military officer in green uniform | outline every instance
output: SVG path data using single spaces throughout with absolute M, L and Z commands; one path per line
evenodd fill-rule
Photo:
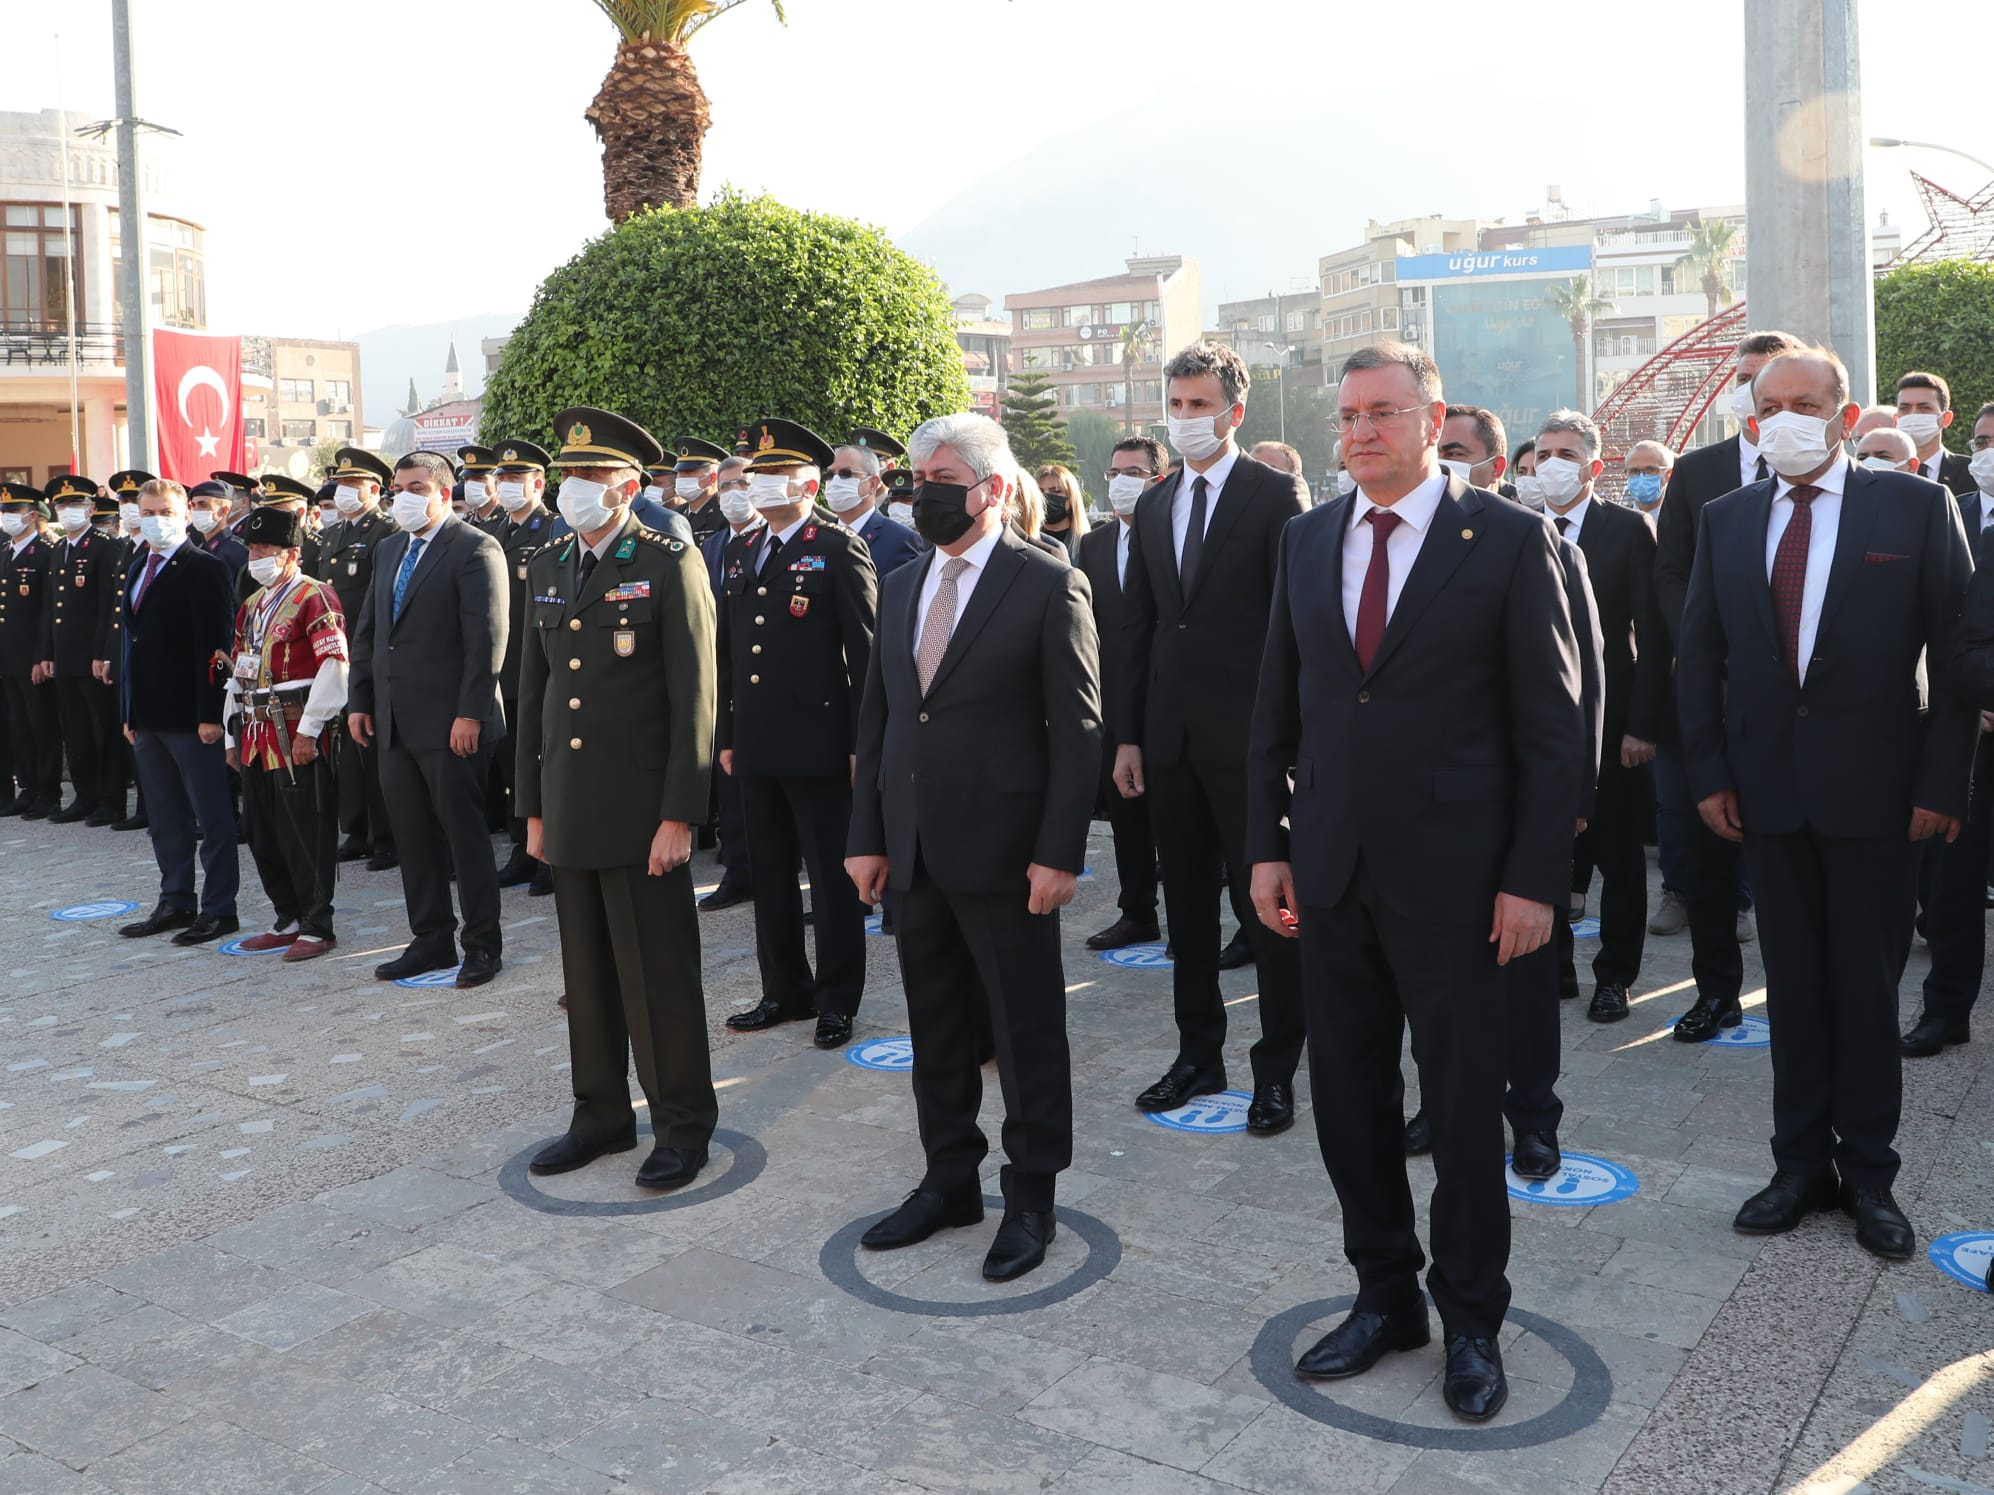
M 674 443 L 676 461 L 670 479 L 677 502 L 692 529 L 696 543 L 702 546 L 709 537 L 728 526 L 718 501 L 718 464 L 730 454 L 718 444 L 693 437 L 678 437 Z
M 342 520 L 319 535 L 319 566 L 308 573 L 331 584 L 346 618 L 359 618 L 373 577 L 376 547 L 398 529 L 390 513 L 379 505 L 383 486 L 392 481 L 393 467 L 377 453 L 350 445 L 337 450 L 332 478 L 338 486 L 333 499 Z M 380 786 L 376 745 L 361 746 L 353 742 L 341 723 L 337 738 L 334 772 L 344 839 L 339 852 L 340 862 L 367 859 L 368 871 L 393 870 L 398 864 L 394 833 Z
M 513 851 L 498 873 L 501 888 L 527 884 L 533 896 L 552 895 L 551 871 L 527 854 L 525 820 L 518 812 L 514 788 L 520 663 L 525 641 L 529 562 L 550 539 L 555 517 L 544 507 L 545 477 L 550 458 L 544 448 L 524 439 L 510 439 L 497 444 L 494 476 L 503 522 L 491 531 L 505 553 L 509 591 L 510 630 L 499 682 L 509 737 L 494 753 L 492 780 L 503 797 Z
M 640 1187 L 671 1188 L 689 1183 L 705 1165 L 718 1107 L 711 1077 L 690 858 L 692 827 L 705 815 L 715 703 L 715 618 L 706 569 L 697 549 L 642 527 L 628 508 L 662 449 L 640 426 L 609 412 L 576 407 L 556 416 L 561 513 L 573 532 L 529 560 L 526 635 L 520 666 L 516 801 L 528 824 L 528 853 L 551 864 L 567 994 L 575 1106 L 568 1131 L 532 1159 L 535 1173 L 560 1173 L 637 1144 L 627 1076 L 631 1050 L 652 1121 L 654 1149 L 636 1176 Z

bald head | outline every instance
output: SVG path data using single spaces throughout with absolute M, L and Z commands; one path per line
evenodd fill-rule
M 1892 426 L 1873 429 L 1857 441 L 1856 455 L 1865 465 L 1881 467 L 1885 464 L 1896 471 L 1915 472 L 1918 466 L 1916 446 L 1908 435 Z M 1872 463 L 1871 458 L 1880 459 Z

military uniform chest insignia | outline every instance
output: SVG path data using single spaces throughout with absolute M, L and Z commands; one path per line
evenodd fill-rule
M 799 592 L 791 597 L 789 601 L 789 610 L 792 616 L 802 618 L 807 614 L 810 604 L 810 597 Z
M 803 557 L 792 563 L 788 569 L 794 573 L 813 573 L 826 571 L 827 558 L 819 554 Z
M 634 654 L 636 634 L 634 630 L 615 630 L 613 634 L 613 648 L 616 655 L 622 658 L 629 658 Z
M 804 542 L 809 542 L 816 538 L 818 531 L 818 525 L 812 524 L 805 527 L 799 538 Z

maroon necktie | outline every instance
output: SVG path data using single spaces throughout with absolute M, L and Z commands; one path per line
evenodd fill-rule
M 134 595 L 134 609 L 141 608 L 148 595 L 153 581 L 162 563 L 163 558 L 159 552 L 153 550 L 149 555 L 139 586 Z
M 1811 503 L 1822 490 L 1804 483 L 1791 489 L 1788 495 L 1793 501 L 1793 512 L 1777 546 L 1770 576 L 1771 597 L 1784 662 L 1790 673 L 1799 678 L 1799 632 L 1811 531 Z
M 1365 516 L 1373 531 L 1371 552 L 1360 595 L 1354 642 L 1360 669 L 1368 673 L 1387 626 L 1390 572 L 1387 542 L 1392 532 L 1402 521 L 1399 516 L 1374 507 Z

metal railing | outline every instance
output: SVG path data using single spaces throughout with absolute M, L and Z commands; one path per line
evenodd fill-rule
M 70 331 L 60 323 L 0 321 L 0 368 L 30 367 L 35 368 L 67 369 L 69 361 Z M 115 368 L 123 364 L 123 340 L 116 323 L 80 322 L 75 327 L 75 356 L 79 366 Z

